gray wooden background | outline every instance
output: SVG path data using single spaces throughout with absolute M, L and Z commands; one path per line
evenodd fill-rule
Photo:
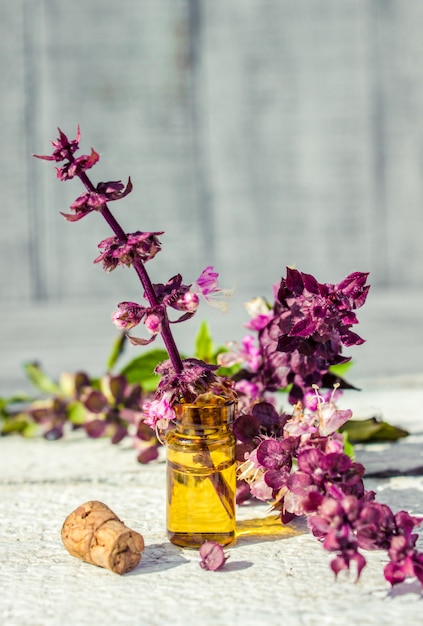
M 133 178 L 134 192 L 123 201 L 110 206 L 126 230 L 165 230 L 163 250 L 150 265 L 153 281 L 162 282 L 178 271 L 191 283 L 205 265 L 214 264 L 225 286 L 235 286 L 242 299 L 271 294 L 271 287 L 291 263 L 325 282 L 337 282 L 353 270 L 371 271 L 370 282 L 377 288 L 423 289 L 423 2 L 416 0 L 71 0 L 0 0 L 1 141 L 0 145 L 1 207 L 0 248 L 0 286 L 3 312 L 9 311 L 4 341 L 23 332 L 13 325 L 20 315 L 40 315 L 54 325 L 58 307 L 62 313 L 91 302 L 106 302 L 111 311 L 118 300 L 140 300 L 139 288 L 130 269 L 106 274 L 91 262 L 97 255 L 97 243 L 111 233 L 96 213 L 72 225 L 59 216 L 82 190 L 78 182 L 57 182 L 52 165 L 32 159 L 31 153 L 48 153 L 58 125 L 71 137 L 80 123 L 84 152 L 92 146 L 102 154 L 100 164 L 91 171 L 94 181 Z M 47 336 L 47 322 L 36 331 Z

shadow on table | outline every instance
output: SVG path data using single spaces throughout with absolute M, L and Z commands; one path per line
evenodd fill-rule
M 403 596 L 413 593 L 423 599 L 423 592 L 421 583 L 415 579 L 411 581 L 405 581 L 396 585 L 388 592 L 387 596 L 391 598 Z
M 167 570 L 184 564 L 189 562 L 189 560 L 183 557 L 178 549 L 169 542 L 164 542 L 162 543 L 152 544 L 145 547 L 140 564 L 133 570 L 126 575 L 128 576 L 145 574 Z
M 288 525 L 283 525 L 278 516 L 271 515 L 263 518 L 255 518 L 237 521 L 236 538 L 236 543 L 227 547 L 232 550 L 241 545 L 286 539 L 308 532 L 306 522 L 301 518 L 292 522 Z M 154 543 L 145 547 L 140 564 L 125 576 L 134 576 L 167 570 L 188 563 L 189 559 L 185 558 L 179 549 L 169 542 Z M 249 561 L 238 561 L 232 560 L 225 565 L 224 571 L 231 572 L 246 569 L 254 564 Z

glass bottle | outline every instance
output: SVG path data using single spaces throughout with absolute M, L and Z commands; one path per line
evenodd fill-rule
M 181 402 L 175 406 L 176 418 L 176 427 L 166 435 L 167 471 L 167 530 L 170 541 L 177 545 L 189 548 L 198 548 L 206 541 L 214 541 L 225 546 L 234 540 L 236 520 L 235 513 L 236 469 L 235 452 L 235 439 L 231 427 L 235 411 L 235 402 L 226 398 L 210 394 L 203 394 L 193 404 Z

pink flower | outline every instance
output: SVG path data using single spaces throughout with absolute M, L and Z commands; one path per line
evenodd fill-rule
M 154 308 L 147 308 L 133 302 L 122 302 L 118 304 L 118 310 L 112 314 L 112 322 L 121 330 L 129 330 L 137 325 L 143 320 L 148 332 L 152 334 L 152 338 L 146 339 L 140 338 L 127 335 L 130 342 L 134 345 L 147 345 L 152 342 L 161 331 L 164 314 L 162 307 L 160 305 Z
M 317 394 L 315 389 L 307 390 L 302 401 L 305 408 L 309 409 L 311 411 L 317 411 L 319 404 L 319 396 L 321 401 L 328 402 L 332 399 L 334 399 L 341 394 L 341 390 L 334 393 L 334 390 L 329 390 L 325 391 L 319 390 Z
M 318 411 L 319 421 L 319 433 L 325 437 L 335 432 L 347 421 L 351 418 L 353 412 L 349 409 L 345 410 L 338 410 L 332 402 L 320 404 Z
M 269 501 L 272 499 L 273 491 L 272 487 L 269 487 L 265 481 L 265 474 L 260 474 L 255 481 L 250 484 L 251 495 L 259 500 L 264 501 Z
M 256 400 L 260 397 L 261 393 L 261 389 L 259 385 L 255 383 L 249 381 L 245 379 L 241 379 L 235 383 L 235 390 L 240 393 L 248 397 L 249 401 L 249 404 Z
M 256 373 L 261 363 L 261 357 L 259 348 L 255 344 L 255 338 L 251 335 L 247 335 L 242 340 L 241 346 L 236 342 L 229 343 L 229 346 L 233 346 L 233 350 L 229 350 L 228 352 L 223 352 L 218 355 L 218 363 L 220 366 L 229 367 L 235 364 L 244 363 L 249 370 Z
M 213 271 L 215 267 L 211 266 L 207 266 L 202 272 L 199 278 L 197 279 L 196 284 L 204 297 L 218 290 L 218 273 Z
M 117 305 L 119 309 L 112 314 L 112 320 L 116 327 L 121 330 L 128 330 L 138 325 L 146 313 L 146 309 L 134 302 L 122 302 Z
M 269 307 L 268 303 L 262 298 L 255 298 L 248 302 L 244 305 L 248 313 L 252 318 L 250 322 L 245 323 L 244 325 L 247 329 L 258 331 L 265 327 L 273 317 L 273 311 Z
M 176 416 L 174 410 L 169 402 L 169 397 L 165 394 L 158 400 L 153 400 L 150 402 L 146 402 L 143 407 L 144 419 L 144 423 L 153 429 L 159 428 L 165 430 L 168 426 L 169 422 L 174 420 Z
M 334 433 L 347 421 L 351 418 L 353 412 L 349 409 L 345 410 L 338 410 L 334 402 L 335 395 L 338 391 L 339 383 L 336 383 L 327 401 L 325 401 L 328 395 L 322 396 L 317 386 L 313 385 L 317 402 L 317 412 L 319 427 L 319 434 L 325 437 Z
M 218 285 L 218 273 L 213 271 L 214 270 L 213 266 L 209 266 L 204 269 L 199 277 L 192 286 L 191 291 L 194 293 L 200 293 L 210 305 L 221 309 L 222 311 L 226 311 L 227 305 L 225 301 L 220 299 L 216 299 L 217 296 L 221 295 L 227 298 L 231 297 L 233 293 L 233 289 L 221 289 Z
M 147 329 L 151 334 L 155 335 L 161 332 L 163 316 L 156 313 L 150 313 L 145 317 L 144 324 Z
M 312 414 L 308 413 L 302 413 L 300 417 L 294 417 L 287 421 L 284 428 L 284 432 L 291 436 L 298 436 L 309 435 L 317 432 L 316 419 Z
M 183 310 L 188 312 L 193 313 L 198 309 L 199 303 L 199 298 L 197 294 L 191 291 L 187 291 L 181 295 L 173 306 L 179 310 Z

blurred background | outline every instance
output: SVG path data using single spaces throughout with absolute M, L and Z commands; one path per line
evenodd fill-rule
M 82 191 L 79 181 L 58 182 L 52 164 L 31 158 L 32 153 L 49 154 L 59 126 L 72 139 L 81 125 L 83 153 L 94 147 L 102 157 L 90 174 L 94 182 L 132 178 L 135 190 L 125 200 L 110 206 L 126 231 L 164 231 L 162 252 L 149 265 L 153 282 L 165 282 L 178 271 L 190 284 L 207 264 L 216 266 L 222 286 L 237 288 L 226 316 L 202 306 L 195 319 L 174 329 L 182 350 L 191 351 L 200 320 L 207 319 L 218 344 L 242 337 L 247 319 L 242 303 L 258 295 L 272 298 L 272 288 L 290 264 L 315 275 L 319 281 L 337 283 L 353 270 L 369 271 L 372 288 L 356 329 L 368 342 L 352 352 L 358 378 L 423 375 L 423 37 L 423 3 L 397 0 L 72 0 L 0 0 L 0 54 L 2 139 L 0 143 L 0 169 L 2 196 L 0 239 L 1 341 L 0 393 L 10 393 L 24 387 L 21 363 L 37 360 L 55 377 L 62 369 L 84 369 L 100 375 L 116 332 L 109 316 L 121 300 L 143 301 L 139 285 L 132 270 L 119 269 L 108 275 L 94 263 L 98 242 L 111 234 L 97 213 L 71 225 L 60 215 Z M 143 349 L 130 347 L 128 359 Z

